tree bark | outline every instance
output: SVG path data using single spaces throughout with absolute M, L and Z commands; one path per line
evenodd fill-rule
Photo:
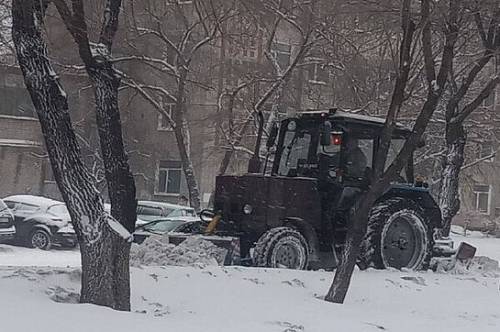
M 123 142 L 120 115 L 118 104 L 118 89 L 121 81 L 116 75 L 110 63 L 105 62 L 100 69 L 98 66 L 87 68 L 88 73 L 94 85 L 96 106 L 96 120 L 99 134 L 101 151 L 105 168 L 105 175 L 108 187 L 108 194 L 110 199 L 112 216 L 131 233 L 135 231 L 137 201 L 135 183 L 128 161 Z M 129 268 L 130 242 L 122 241 L 113 241 L 111 256 L 114 259 L 110 263 L 114 271 L 112 278 L 114 297 L 116 301 L 115 309 L 122 310 L 130 310 L 130 273 Z
M 95 90 L 96 114 L 96 119 L 100 142 L 101 151 L 105 168 L 105 174 L 108 186 L 108 193 L 110 198 L 112 215 L 131 233 L 135 230 L 136 214 L 136 191 L 134 179 L 128 163 L 128 158 L 126 154 L 123 141 L 120 114 L 118 104 L 118 89 L 120 84 L 120 80 L 116 75 L 110 63 L 106 63 L 101 65 L 95 65 L 87 69 Z
M 79 241 L 82 260 L 82 277 L 81 302 L 102 305 L 121 310 L 130 310 L 129 294 L 123 286 L 117 288 L 117 284 L 128 285 L 128 274 L 123 273 L 129 269 L 122 264 L 126 261 L 128 244 L 126 239 L 118 233 L 110 225 L 115 225 L 116 221 L 104 211 L 103 201 L 89 172 L 83 163 L 79 146 L 71 122 L 66 95 L 50 62 L 46 45 L 42 34 L 46 2 L 30 0 L 13 0 L 12 13 L 12 33 L 19 64 L 23 74 L 26 86 L 30 94 L 38 116 L 56 182 L 69 211 Z M 117 251 L 117 247 L 126 249 Z
M 373 204 L 389 187 L 391 182 L 401 171 L 418 144 L 440 100 L 445 87 L 454 56 L 454 47 L 456 43 L 458 30 L 457 23 L 458 3 L 451 1 L 450 6 L 449 20 L 447 24 L 445 45 L 443 49 L 441 67 L 436 78 L 435 68 L 433 61 L 430 24 L 423 24 L 422 40 L 424 57 L 426 65 L 426 75 L 428 86 L 427 98 L 414 124 L 412 133 L 395 159 L 386 171 L 382 173 L 380 178 L 375 178 L 370 187 L 356 203 L 351 212 L 350 225 L 348 226 L 347 239 L 340 266 L 337 268 L 334 279 L 329 291 L 325 297 L 326 301 L 341 303 L 345 300 L 355 264 L 359 254 L 361 242 L 367 230 L 369 213 Z M 429 0 L 422 0 L 422 22 L 428 22 L 430 11 L 430 5 Z M 411 0 L 404 0 L 402 10 L 403 20 L 411 20 L 410 9 Z M 388 129 L 392 119 L 387 118 L 384 131 Z M 408 29 L 410 24 L 403 22 L 403 30 Z M 402 40 L 401 45 L 402 51 L 408 41 Z M 398 93 L 401 87 L 395 86 L 394 93 Z M 385 156 L 377 156 L 378 161 L 387 157 Z M 412 34 L 404 33 L 407 39 Z M 406 86 L 407 82 L 398 83 Z M 405 71 L 404 67 L 399 69 Z M 384 165 L 379 163 L 379 167 Z M 392 116 L 396 113 L 391 112 Z
M 367 231 L 367 222 L 371 208 L 377 198 L 375 192 L 368 192 L 359 198 L 351 212 L 347 232 L 348 234 L 344 248 L 342 252 L 340 263 L 335 273 L 334 279 L 324 300 L 335 303 L 343 303 L 347 294 L 350 284 L 353 271 L 360 253 L 360 245 Z
M 201 206 L 200 193 L 199 188 L 191 158 L 191 142 L 190 131 L 187 119 L 186 118 L 186 84 L 188 72 L 182 63 L 180 71 L 180 76 L 178 79 L 178 90 L 176 108 L 174 111 L 173 118 L 175 125 L 174 131 L 181 160 L 181 163 L 187 185 L 190 204 L 196 211 L 199 211 Z
M 443 163 L 441 178 L 441 185 L 439 197 L 439 204 L 441 209 L 443 223 L 442 236 L 449 236 L 452 219 L 458 212 L 460 208 L 459 189 L 459 175 L 464 162 L 464 153 L 466 142 L 466 135 L 462 122 L 457 123 L 448 123 L 446 130 L 446 151 Z

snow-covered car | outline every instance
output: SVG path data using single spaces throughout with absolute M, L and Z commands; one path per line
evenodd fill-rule
M 0 198 L 0 242 L 2 242 L 14 239 L 16 232 L 14 224 L 14 217 L 12 213 L 5 203 Z
M 59 201 L 39 196 L 25 195 L 15 195 L 4 198 L 4 202 L 11 210 L 13 214 L 16 233 L 15 239 L 17 243 L 23 244 L 30 247 L 48 250 L 54 245 L 72 248 L 77 245 L 77 238 L 71 222 L 70 216 L 65 204 Z
M 152 235 L 162 235 L 168 233 L 193 233 L 198 224 L 199 219 L 196 217 L 180 217 L 174 218 L 158 219 L 136 227 L 136 231 L 134 233 L 134 242 L 140 244 L 145 241 L 146 238 Z
M 149 223 L 151 221 L 146 221 L 139 218 L 137 218 L 136 221 L 136 227 Z M 107 203 L 104 203 L 104 209 L 107 213 L 111 214 L 111 204 Z
M 182 217 L 196 217 L 196 213 L 194 209 L 188 206 L 173 204 L 164 202 L 152 201 L 147 201 L 139 200 L 137 206 L 137 217 L 142 220 L 147 221 L 151 221 L 159 219 L 170 219 Z

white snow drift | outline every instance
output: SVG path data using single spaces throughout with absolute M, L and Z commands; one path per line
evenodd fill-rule
M 215 266 L 216 257 L 201 257 L 196 253 L 196 246 L 207 245 L 196 239 L 184 244 L 184 249 L 167 245 L 165 249 L 152 239 L 146 245 L 147 249 L 135 248 L 132 262 L 141 268 L 132 267 L 132 313 L 117 312 L 103 307 L 77 304 L 80 284 L 80 270 L 76 267 L 54 267 L 56 266 L 79 266 L 79 251 L 41 251 L 2 245 L 0 249 L 0 325 L 2 331 L 43 332 L 47 331 L 82 332 L 173 331 L 188 332 L 212 331 L 217 332 L 250 332 L 397 331 L 413 332 L 432 331 L 467 332 L 471 331 L 496 332 L 500 330 L 500 299 L 498 262 L 485 258 L 477 258 L 470 268 L 458 267 L 449 273 L 417 272 L 391 270 L 381 271 L 371 270 L 355 272 L 345 305 L 330 304 L 322 300 L 333 277 L 333 273 L 269 269 Z M 500 239 L 474 237 L 474 244 L 478 246 L 478 254 L 491 257 L 500 253 Z M 166 263 L 192 266 L 146 266 Z M 20 264 L 32 267 L 6 266 Z M 204 264 L 192 263 L 200 259 Z M 33 267 L 40 264 L 51 267 Z

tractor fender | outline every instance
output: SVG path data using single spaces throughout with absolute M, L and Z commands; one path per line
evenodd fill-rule
M 400 197 L 413 200 L 414 201 L 421 206 L 425 213 L 429 218 L 430 224 L 435 228 L 442 228 L 442 216 L 441 211 L 438 205 L 430 193 L 428 189 L 424 188 L 415 187 L 406 185 L 394 185 L 381 197 L 376 201 L 378 202 L 385 200 L 389 198 Z
M 290 226 L 294 228 L 300 232 L 304 236 L 308 243 L 309 247 L 309 260 L 313 262 L 319 261 L 319 252 L 320 252 L 318 236 L 315 230 L 311 225 L 301 218 L 293 217 L 287 217 L 283 222 L 284 226 Z

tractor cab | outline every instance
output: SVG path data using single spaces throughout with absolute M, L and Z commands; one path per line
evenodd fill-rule
M 375 156 L 379 148 L 379 140 L 384 123 L 383 119 L 333 110 L 327 111 L 312 111 L 300 113 L 296 118 L 290 118 L 282 121 L 271 172 L 274 176 L 297 177 L 308 177 L 315 178 L 328 182 L 336 182 L 345 186 L 354 187 L 365 187 L 370 183 Z M 399 152 L 411 131 L 398 124 L 393 134 L 386 165 L 390 165 Z M 413 163 L 411 157 L 404 172 L 398 182 L 413 183 Z
M 263 122 L 262 116 L 254 155 L 249 164 L 248 173 L 243 175 L 226 175 L 217 177 L 214 199 L 214 211 L 220 224 L 216 227 L 210 227 L 216 234 L 240 237 L 242 259 L 256 266 L 299 268 L 322 267 L 323 255 L 334 256 L 341 251 L 345 242 L 350 210 L 372 182 L 374 158 L 379 150 L 379 142 L 384 124 L 383 119 L 333 109 L 302 112 L 281 122 L 281 126 L 270 131 L 267 143 L 268 156 L 263 164 L 260 156 Z M 428 265 L 432 251 L 434 229 L 441 226 L 440 210 L 428 191 L 421 182 L 414 183 L 412 157 L 410 157 L 402 174 L 386 193 L 381 196 L 371 210 L 377 213 L 370 217 L 369 226 L 372 231 L 366 238 L 364 259 L 367 265 L 379 268 L 390 267 L 420 268 Z M 397 125 L 392 136 L 387 162 L 390 165 L 412 132 L 401 125 Z

